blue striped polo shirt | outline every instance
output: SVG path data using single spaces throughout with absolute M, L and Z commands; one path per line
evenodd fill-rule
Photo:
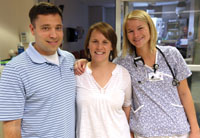
M 75 95 L 76 83 L 73 68 L 74 63 L 75 59 L 71 53 L 58 49 L 59 60 L 60 64 L 59 66 L 55 64 L 49 62 L 35 50 L 35 49 L 30 42 L 28 49 L 24 52 L 10 61 L 5 67 L 1 77 L 0 84 L 0 121 L 13 120 L 21 119 L 22 121 L 21 127 L 22 138 L 75 138 Z

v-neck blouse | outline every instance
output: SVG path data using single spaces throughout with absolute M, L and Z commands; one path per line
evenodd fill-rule
M 131 81 L 130 76 L 128 72 L 123 66 L 117 65 L 113 71 L 110 79 L 106 85 L 102 89 L 95 80 L 92 75 L 92 70 L 86 66 L 86 71 L 81 76 L 77 76 L 77 133 L 77 138 L 114 138 L 118 137 L 123 138 L 130 138 L 130 134 L 129 127 L 126 117 L 125 113 L 121 107 L 127 107 L 131 105 Z

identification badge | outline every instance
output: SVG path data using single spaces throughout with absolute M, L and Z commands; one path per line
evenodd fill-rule
M 160 71 L 159 73 L 157 70 L 155 74 L 154 72 L 148 73 L 148 77 L 149 81 L 159 81 L 163 80 L 163 75 Z

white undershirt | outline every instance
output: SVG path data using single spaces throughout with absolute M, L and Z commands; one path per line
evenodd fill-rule
M 59 65 L 59 60 L 58 53 L 56 51 L 55 54 L 47 56 L 45 55 L 43 55 L 44 58 L 50 62 L 55 64 L 58 65 Z

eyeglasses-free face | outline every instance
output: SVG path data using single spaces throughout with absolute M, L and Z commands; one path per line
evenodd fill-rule
M 63 38 L 63 29 L 62 20 L 59 14 L 49 14 L 47 15 L 38 15 L 37 19 L 35 21 L 35 25 L 32 25 L 32 24 L 29 26 L 33 35 L 35 36 L 35 42 L 34 46 L 35 48 L 40 54 L 45 55 L 51 55 L 55 53 L 60 45 L 61 45 Z

